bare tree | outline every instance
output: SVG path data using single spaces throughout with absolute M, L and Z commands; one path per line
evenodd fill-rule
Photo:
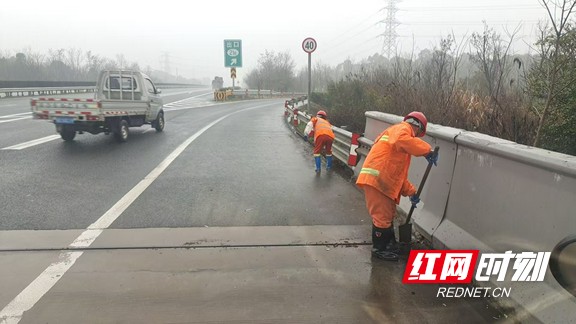
M 312 76 L 312 86 L 314 91 L 326 91 L 328 86 L 333 80 L 333 69 L 329 65 L 317 63 L 313 69 Z M 307 80 L 307 75 L 306 78 Z
M 39 68 L 40 67 L 44 64 L 45 59 L 45 55 L 42 54 L 38 52 L 34 52 L 30 49 L 27 49 L 25 54 L 29 63 L 30 64 L 34 66 Z
M 506 78 L 511 70 L 511 64 L 509 64 L 508 55 L 515 36 L 519 29 L 518 27 L 514 32 L 508 34 L 508 40 L 503 40 L 499 34 L 498 34 L 484 22 L 484 30 L 482 34 L 477 33 L 473 33 L 471 39 L 471 45 L 475 52 L 473 59 L 481 70 L 487 83 L 487 88 L 488 94 L 497 107 L 501 110 L 500 98 Z
M 86 79 L 91 80 L 96 80 L 98 73 L 102 70 L 104 65 L 105 59 L 97 55 L 92 54 L 92 53 L 93 52 L 89 51 L 85 53 L 86 63 Z
M 293 89 L 293 85 L 295 78 L 294 72 L 295 64 L 292 58 L 288 52 L 278 53 L 266 50 L 260 57 L 258 61 L 258 66 L 255 70 L 251 71 L 245 79 L 245 83 L 250 87 L 266 88 L 267 90 L 288 91 Z
M 262 90 L 264 87 L 264 82 L 262 74 L 260 70 L 256 69 L 253 69 L 244 79 L 244 83 L 250 88 L 254 88 L 258 90 Z
M 84 57 L 81 50 L 76 48 L 69 48 L 66 52 L 66 54 L 65 63 L 71 68 L 74 73 L 74 77 L 77 79 L 81 77 L 83 70 L 83 65 Z
M 543 128 L 552 110 L 555 97 L 562 89 L 558 89 L 559 83 L 559 74 L 566 68 L 568 63 L 562 54 L 566 49 L 563 39 L 569 26 L 569 19 L 576 5 L 576 0 L 539 0 L 546 10 L 550 19 L 552 26 L 549 33 L 542 31 L 541 38 L 539 42 L 540 46 L 541 63 L 539 67 L 545 70 L 546 83 L 547 85 L 546 100 L 542 111 L 535 110 L 539 117 L 539 122 L 533 146 L 540 146 Z
M 431 50 L 424 50 L 419 53 L 416 63 L 416 69 L 415 74 L 421 105 L 429 112 L 430 118 L 440 121 L 449 123 L 451 118 L 457 118 L 452 111 L 454 108 L 452 105 L 456 90 L 458 69 L 462 59 L 462 50 L 467 41 L 465 36 L 460 43 L 456 43 L 456 38 L 452 33 L 441 39 L 438 47 L 435 47 Z
M 65 49 L 58 49 L 54 50 L 49 48 L 49 55 L 47 61 L 48 65 L 47 72 L 50 76 L 52 80 L 62 80 L 66 78 L 66 74 L 67 68 L 64 62 L 65 58 Z
M 116 62 L 119 68 L 122 69 L 126 68 L 126 67 L 128 64 L 126 59 L 124 55 L 122 54 L 117 54 L 116 57 Z
M 451 79 L 449 82 L 449 86 L 448 95 L 445 99 L 444 104 L 444 110 L 447 111 L 452 105 L 452 101 L 454 97 L 458 78 L 457 79 L 459 69 L 462 59 L 462 52 L 464 48 L 468 42 L 466 34 L 463 36 L 460 42 L 456 42 L 456 38 L 453 32 L 451 36 L 452 42 L 448 50 L 452 59 L 450 68 L 451 70 Z

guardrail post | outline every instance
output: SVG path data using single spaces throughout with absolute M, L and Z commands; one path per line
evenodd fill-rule
M 296 108 L 294 108 L 293 113 L 294 119 L 293 123 L 294 121 L 294 126 L 297 127 L 299 123 L 298 116 L 298 109 Z
M 353 133 L 351 139 L 350 151 L 349 155 L 348 164 L 349 166 L 354 167 L 356 166 L 358 162 L 358 158 L 356 150 L 359 146 L 359 144 L 358 140 L 361 134 Z

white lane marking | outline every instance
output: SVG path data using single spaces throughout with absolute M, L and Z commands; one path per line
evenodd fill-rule
M 167 112 L 175 111 L 193 109 L 204 108 L 219 105 L 225 104 L 223 103 L 203 103 L 199 106 L 195 106 L 177 107 L 168 107 L 163 110 Z
M 0 118 L 5 119 L 3 118 L 8 118 L 16 116 L 29 115 L 31 114 L 31 112 L 27 112 L 25 113 L 19 113 L 15 114 L 7 115 L 0 116 Z
M 168 103 L 165 105 L 171 105 L 176 104 L 187 101 L 191 99 L 206 96 L 212 94 L 212 92 L 207 93 L 203 94 L 202 94 L 190 97 L 185 98 L 180 100 Z
M 208 92 L 206 93 L 194 96 L 187 98 L 188 99 L 192 98 L 196 98 L 209 95 L 213 95 L 213 92 Z M 187 99 L 182 99 L 185 100 Z M 180 101 L 182 101 L 181 99 Z
M 59 254 L 59 261 L 51 264 L 31 283 L 27 287 L 24 291 L 17 296 L 14 300 L 4 308 L 0 314 L 0 323 L 5 324 L 15 324 L 20 321 L 24 311 L 28 310 L 29 308 L 22 310 L 23 307 L 27 307 L 27 305 L 33 305 L 50 289 L 58 282 L 61 277 L 61 274 L 65 273 L 76 261 L 83 253 L 82 251 L 74 252 L 67 252 Z
M 69 245 L 69 248 L 87 248 L 97 239 L 104 229 L 108 228 L 162 173 L 190 144 L 206 131 L 224 119 L 232 115 L 245 111 L 264 107 L 274 105 L 274 103 L 252 107 L 233 112 L 218 119 L 209 124 L 197 132 L 180 145 L 157 166 L 142 180 L 126 194 L 102 216 L 98 220 L 92 224 Z M 0 323 L 13 324 L 19 323 L 24 313 L 32 308 L 62 277 L 73 265 L 76 261 L 83 253 L 83 251 L 71 251 L 60 253 L 58 262 L 53 263 L 49 266 L 31 283 L 10 302 L 0 313 Z
M 26 119 L 30 119 L 33 117 L 31 116 L 27 116 L 25 117 L 21 117 L 8 120 L 1 120 L 0 123 L 4 123 L 16 121 Z
M 0 150 L 20 150 L 37 145 L 41 144 L 60 138 L 60 135 L 51 135 L 46 137 L 45 137 L 34 140 L 19 144 L 3 148 Z
M 172 111 L 189 109 L 202 108 L 215 105 L 224 104 L 220 102 L 216 102 L 213 100 L 205 100 L 199 101 L 194 99 L 197 97 L 188 98 L 174 102 L 165 104 L 164 107 L 164 111 Z

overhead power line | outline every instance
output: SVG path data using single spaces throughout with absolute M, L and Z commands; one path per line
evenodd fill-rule
M 460 22 L 440 21 L 431 21 L 429 22 L 420 21 L 416 22 L 403 22 L 403 25 L 409 25 L 407 26 L 418 25 L 424 25 L 422 26 L 431 25 L 444 25 L 448 27 L 455 25 L 462 25 L 466 26 L 468 25 L 472 26 L 477 25 L 484 25 L 484 22 L 480 21 L 475 22 L 475 21 Z M 524 23 L 531 24 L 535 24 L 539 22 L 538 20 L 511 20 L 507 21 L 486 21 L 487 25 L 502 24 L 519 24 Z
M 510 10 L 533 10 L 544 9 L 539 6 L 448 6 L 435 6 L 433 7 L 406 7 L 398 10 L 403 11 L 407 11 L 411 12 L 418 11 L 463 11 L 468 10 L 472 11 L 477 10 L 489 10 L 493 11 Z

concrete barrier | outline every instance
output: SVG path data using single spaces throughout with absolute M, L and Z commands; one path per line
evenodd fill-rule
M 433 248 L 444 249 L 476 249 L 482 252 L 528 252 L 551 251 L 564 238 L 576 232 L 576 214 L 572 205 L 576 200 L 576 157 L 526 146 L 482 134 L 429 124 L 427 135 L 424 139 L 433 146 L 440 146 L 439 164 L 431 172 L 421 198 L 422 202 L 413 215 L 415 229 L 431 240 Z M 559 322 L 570 322 L 576 320 L 576 299 L 561 287 L 548 270 L 544 282 L 488 282 L 490 286 L 512 288 L 512 298 L 497 300 L 503 304 L 521 309 L 520 317 L 526 321 Z M 372 140 L 387 127 L 400 121 L 402 117 L 376 112 L 367 112 L 365 137 Z M 417 185 L 425 169 L 426 160 L 413 157 L 409 175 L 410 181 Z M 406 198 L 400 204 L 401 209 L 408 210 L 410 205 Z
M 413 214 L 413 219 L 415 230 L 431 241 L 433 232 L 437 229 L 444 215 L 448 198 L 454 166 L 456 158 L 457 146 L 454 142 L 454 138 L 460 134 L 462 130 L 428 124 L 427 135 L 423 139 L 429 143 L 432 147 L 440 146 L 438 166 L 434 167 L 431 171 L 421 195 L 421 202 Z M 399 116 L 378 112 L 367 112 L 366 133 L 363 135 L 372 141 L 385 129 L 394 124 L 401 122 L 403 118 Z M 423 158 L 412 158 L 409 176 L 409 180 L 417 187 L 420 183 L 427 165 L 427 161 Z M 400 208 L 405 211 L 409 210 L 411 205 L 408 198 L 401 198 Z

